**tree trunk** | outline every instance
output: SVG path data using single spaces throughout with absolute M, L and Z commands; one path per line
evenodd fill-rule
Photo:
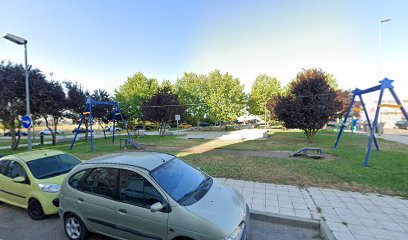
M 44 119 L 46 124 L 46 128 L 50 131 L 52 138 L 52 145 L 56 145 L 56 131 L 53 130 L 49 124 L 47 117 L 48 116 L 43 116 Z
M 57 130 L 59 119 L 59 117 L 53 116 L 53 120 L 54 134 L 52 136 L 52 145 L 56 145 L 57 143 L 56 137 L 57 135 Z
M 14 119 L 10 122 L 10 132 L 12 140 L 11 144 L 11 148 L 12 150 L 16 150 L 18 149 L 18 145 L 19 141 L 17 141 L 16 136 L 15 126 Z
M 319 130 L 313 129 L 315 130 L 304 130 L 306 135 L 307 135 L 308 141 L 311 145 L 312 144 L 313 138 L 317 132 Z
M 166 123 L 165 122 L 161 122 L 157 125 L 159 125 L 159 136 L 164 136 L 164 134 L 166 130 L 165 125 L 166 127 Z
M 104 136 L 104 139 L 107 139 L 106 134 L 105 128 L 106 127 L 102 126 L 102 124 L 98 121 L 99 126 L 102 128 Z
M 305 130 L 305 133 L 308 139 L 308 143 L 312 144 L 313 136 L 311 131 L 309 130 Z
M 89 125 L 85 123 L 84 122 L 85 128 L 85 141 L 88 141 L 88 131 Z

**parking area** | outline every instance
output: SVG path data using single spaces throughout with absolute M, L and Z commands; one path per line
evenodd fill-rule
M 38 240 L 46 240 L 67 239 L 64 232 L 62 222 L 59 218 L 57 214 L 40 221 L 35 221 L 30 218 L 27 214 L 26 210 L 5 204 L 0 202 L 0 240 L 21 240 L 25 239 Z M 104 237 L 97 235 L 93 235 L 88 239 L 93 240 L 108 240 L 109 238 Z
M 41 221 L 35 221 L 28 217 L 26 210 L 8 205 L 0 202 L 0 240 L 20 240 L 24 239 L 39 240 L 44 240 L 67 239 L 64 232 L 62 222 L 57 215 L 51 216 Z M 282 224 L 265 222 L 257 220 L 253 220 L 251 223 L 251 231 L 250 240 L 266 240 L 270 239 L 283 240 L 295 240 L 299 239 L 312 240 L 321 239 L 318 231 L 314 229 L 290 226 Z M 109 240 L 112 238 L 94 234 L 87 239 L 94 240 Z

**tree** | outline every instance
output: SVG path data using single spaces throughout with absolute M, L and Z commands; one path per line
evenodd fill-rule
M 197 124 L 209 115 L 209 107 L 205 103 L 205 99 L 208 92 L 208 78 L 204 75 L 198 75 L 194 73 L 190 72 L 190 73 L 185 72 L 182 78 L 178 79 L 174 86 L 175 91 L 179 98 L 181 103 L 186 106 L 186 115 L 188 122 Z
M 218 69 L 214 71 L 209 73 L 207 77 L 208 79 L 206 83 L 208 84 L 208 88 L 205 93 L 204 99 L 206 104 L 209 109 L 209 115 L 212 120 L 217 121 L 228 121 L 232 120 L 240 115 L 244 112 L 247 102 L 247 98 L 244 92 L 243 93 L 244 86 L 240 84 L 239 78 L 233 78 L 233 76 L 228 73 L 222 75 Z
M 25 81 L 25 74 L 24 67 L 20 64 L 14 64 L 10 62 L 6 63 L 3 60 L 0 64 L 0 118 L 5 127 L 10 130 L 12 140 L 11 145 L 12 150 L 18 149 L 20 139 L 20 135 L 16 137 L 16 133 L 15 128 L 20 129 L 21 127 L 20 117 L 24 115 L 26 110 L 25 99 L 25 85 L 23 84 Z M 31 72 L 31 66 L 29 70 Z
M 176 114 L 185 115 L 185 107 L 181 105 L 177 95 L 172 92 L 170 86 L 164 86 L 154 95 L 150 99 L 144 103 L 143 108 L 144 115 L 143 116 L 143 120 L 155 122 L 158 124 L 159 130 L 159 135 L 163 136 L 166 130 L 167 125 L 174 120 Z
M 104 136 L 106 140 L 106 133 L 105 129 L 107 124 L 109 124 L 109 122 L 113 120 L 113 115 L 112 106 L 108 106 L 98 105 L 92 107 L 93 117 L 99 125 L 103 130 Z M 95 90 L 91 96 L 93 100 L 100 102 L 113 102 L 112 98 L 109 93 L 102 89 L 97 89 L 99 90 Z M 105 126 L 101 125 L 104 124 Z
M 256 115 L 265 115 L 265 105 L 272 97 L 277 96 L 281 93 L 281 88 L 280 83 L 275 77 L 271 77 L 265 74 L 261 74 L 257 76 L 257 77 L 252 86 L 251 91 L 248 102 L 249 109 L 249 113 Z
M 127 81 L 117 89 L 115 89 L 115 100 L 118 101 L 123 113 L 127 118 L 135 120 L 140 119 L 143 113 L 140 107 L 158 91 L 159 85 L 156 79 L 149 79 L 139 72 L 130 77 L 128 77 Z
M 65 81 L 64 83 L 67 90 L 67 105 L 66 107 L 68 111 L 66 114 L 67 117 L 73 120 L 73 123 L 77 124 L 80 122 L 84 109 L 87 97 L 90 96 L 89 91 L 83 88 L 80 84 L 71 82 L 72 81 Z M 87 115 L 86 117 L 85 115 L 83 123 L 86 129 L 85 135 L 85 139 L 87 142 L 88 137 L 88 133 L 89 123 Z
M 347 112 L 347 111 L 352 99 L 352 95 L 351 91 L 347 90 L 338 89 L 337 91 L 336 89 L 336 111 L 337 115 L 336 117 L 340 118 L 344 118 Z M 352 108 L 361 108 L 361 102 L 357 101 L 356 100 Z M 355 117 L 360 118 L 360 116 L 361 116 L 359 111 L 352 111 L 352 113 Z
M 2 131 L 4 136 L 6 129 L 6 128 L 4 124 L 0 121 L 0 128 Z M 0 86 L 1 88 L 1 84 Z
M 339 89 L 338 85 L 337 80 L 334 76 L 333 74 L 329 73 L 325 73 L 325 77 L 326 75 L 327 82 L 329 85 L 333 90 L 337 90 Z
M 44 120 L 47 128 L 51 132 L 52 140 L 52 144 L 56 146 L 56 137 L 58 125 L 59 122 L 64 115 L 64 111 L 66 110 L 66 96 L 60 83 L 52 80 L 48 81 L 46 80 L 44 74 L 39 73 L 32 76 L 31 80 L 33 87 L 32 95 L 31 97 L 33 105 L 33 115 L 37 115 L 41 116 Z
M 287 95 L 273 98 L 267 105 L 268 109 L 274 113 L 278 120 L 282 121 L 286 128 L 297 128 L 304 131 L 308 139 L 309 143 L 312 143 L 313 138 L 317 131 L 321 129 L 336 113 L 336 94 L 332 87 L 328 83 L 326 74 L 320 69 L 311 68 L 311 69 L 303 70 L 297 74 L 296 79 L 289 84 L 289 91 Z

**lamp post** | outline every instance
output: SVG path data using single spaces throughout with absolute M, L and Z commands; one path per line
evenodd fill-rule
M 28 73 L 27 58 L 27 40 L 9 33 L 8 33 L 4 35 L 4 38 L 19 45 L 24 45 L 25 55 L 25 80 L 26 100 L 26 115 L 30 117 L 30 104 L 29 87 L 29 83 L 28 79 L 29 79 Z M 32 151 L 32 146 L 31 137 L 30 128 L 27 129 L 27 139 L 28 151 Z
M 380 79 L 381 77 L 381 24 L 384 23 L 391 21 L 391 19 L 383 19 L 385 20 L 380 20 L 378 23 L 378 80 L 382 80 Z

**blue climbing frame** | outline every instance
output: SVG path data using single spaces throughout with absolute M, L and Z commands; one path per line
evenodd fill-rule
M 95 101 L 90 97 L 88 97 L 86 101 L 83 113 L 73 140 L 70 147 L 70 150 L 72 150 L 77 138 L 77 136 L 79 132 L 80 127 L 85 117 L 85 115 L 89 115 L 90 129 L 91 143 L 91 147 L 92 153 L 94 150 L 94 140 L 92 126 L 93 126 L 92 107 L 96 105 L 114 106 L 113 107 L 113 124 L 112 139 L 112 143 L 114 143 L 115 137 L 115 132 L 116 116 L 119 115 L 122 122 L 127 132 L 128 138 L 130 138 L 130 135 L 125 121 L 122 115 L 118 102 L 101 102 Z
M 395 81 L 385 78 L 380 81 L 380 85 L 363 90 L 357 88 L 353 91 L 352 100 L 347 111 L 346 115 L 342 124 L 335 143 L 333 149 L 334 151 L 338 144 L 343 132 L 344 128 L 356 99 L 357 95 L 359 98 L 363 109 L 370 129 L 370 133 L 364 163 L 364 167 L 367 167 L 371 149 L 372 144 L 373 140 L 376 147 L 376 150 L 380 150 L 379 149 L 378 143 L 375 136 L 375 130 L 378 123 L 378 119 L 380 111 L 384 91 L 387 89 L 389 90 L 395 100 L 397 105 L 392 107 L 399 107 L 406 119 L 408 120 L 408 115 L 395 92 L 392 83 Z M 380 91 L 379 99 L 378 101 L 374 119 L 373 123 L 371 124 L 365 105 L 363 100 L 362 95 L 368 93 L 374 92 L 376 91 Z M 385 104 L 388 106 L 390 104 Z

